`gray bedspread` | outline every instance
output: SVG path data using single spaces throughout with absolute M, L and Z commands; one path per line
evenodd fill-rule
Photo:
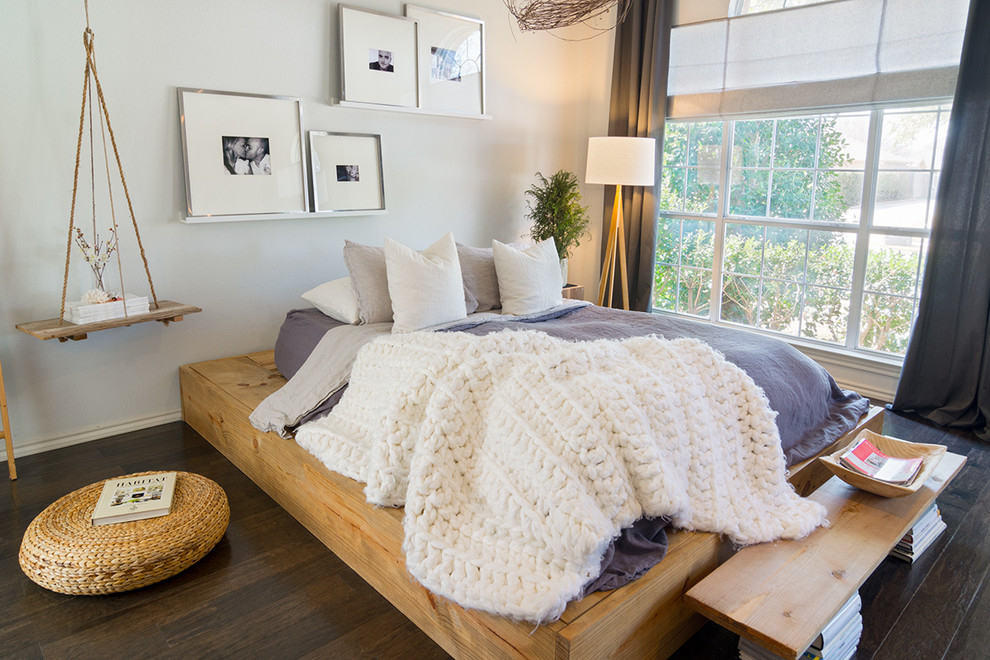
M 488 314 L 447 327 L 442 331 L 462 331 L 480 335 L 512 328 L 537 329 L 557 337 L 574 340 L 609 338 L 619 339 L 654 334 L 665 338 L 692 337 L 700 339 L 722 353 L 726 359 L 745 370 L 764 391 L 772 409 L 778 413 L 777 422 L 787 465 L 810 458 L 852 427 L 869 406 L 868 400 L 853 392 L 842 390 L 824 369 L 785 342 L 758 334 L 667 315 L 625 311 L 588 305 L 582 307 L 562 309 L 524 321 Z M 286 378 L 291 378 L 330 328 L 342 325 L 314 309 L 292 310 L 287 317 L 275 346 L 275 364 Z M 343 392 L 329 393 L 325 403 L 302 418 L 300 424 L 326 414 Z

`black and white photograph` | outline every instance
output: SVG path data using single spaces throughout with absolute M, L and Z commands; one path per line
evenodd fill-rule
M 457 56 L 457 52 L 453 50 L 436 46 L 431 47 L 431 58 L 430 77 L 431 81 L 446 81 L 461 82 L 461 68 Z
M 335 133 L 320 131 L 309 131 L 310 165 L 313 200 L 313 208 L 319 213 L 337 213 L 343 215 L 361 215 L 385 213 L 385 199 L 380 135 L 374 134 Z
M 374 49 L 369 49 L 369 69 L 372 70 L 386 72 L 394 72 L 393 55 L 392 51 L 372 48 Z
M 307 162 L 304 156 L 304 135 L 301 129 L 301 101 L 297 98 L 199 89 L 177 88 L 186 190 L 187 215 L 184 222 L 216 222 L 254 219 L 259 214 L 285 214 L 309 211 Z
M 348 102 L 415 108 L 419 106 L 417 74 L 419 70 L 417 43 L 417 22 L 409 18 L 339 5 L 341 85 L 341 101 Z
M 336 171 L 337 181 L 345 182 L 346 181 L 356 182 L 360 181 L 359 170 L 359 165 L 336 165 Z
M 222 136 L 223 164 L 229 174 L 234 175 L 271 175 L 271 162 L 268 137 L 254 137 Z

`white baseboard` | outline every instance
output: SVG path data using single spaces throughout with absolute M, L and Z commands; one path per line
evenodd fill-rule
M 15 460 L 21 457 L 79 444 L 120 434 L 144 429 L 159 425 L 182 420 L 181 409 L 174 410 L 109 425 L 102 425 L 88 429 L 21 444 L 15 444 Z M 5 448 L 0 448 L 0 461 L 6 461 L 7 457 Z

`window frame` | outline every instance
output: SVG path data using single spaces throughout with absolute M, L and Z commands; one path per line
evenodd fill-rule
M 793 344 L 827 352 L 840 353 L 897 365 L 903 363 L 903 355 L 859 345 L 864 297 L 873 291 L 865 288 L 871 237 L 892 236 L 921 241 L 912 301 L 913 311 L 912 322 L 916 316 L 926 252 L 931 233 L 931 221 L 937 186 L 929 179 L 929 197 L 924 228 L 893 227 L 875 224 L 878 179 L 881 172 L 897 171 L 896 168 L 881 168 L 880 151 L 885 112 L 936 109 L 935 140 L 929 172 L 929 177 L 941 175 L 941 163 L 936 161 L 940 120 L 948 121 L 953 98 L 942 97 L 920 101 L 852 106 L 811 110 L 790 111 L 710 118 L 686 118 L 668 119 L 668 123 L 689 124 L 717 122 L 723 126 L 715 213 L 657 210 L 657 225 L 665 218 L 713 223 L 713 258 L 711 266 L 711 296 L 707 317 L 675 310 L 652 308 L 656 289 L 651 290 L 651 308 L 654 313 L 671 314 L 773 336 Z M 733 169 L 730 162 L 736 122 L 757 120 L 840 115 L 847 113 L 862 113 L 870 117 L 863 169 L 863 186 L 858 223 L 811 220 L 803 220 L 729 214 L 730 185 Z M 795 229 L 836 231 L 856 235 L 845 342 L 841 344 L 722 319 L 722 305 L 724 248 L 727 225 L 739 224 L 769 228 L 778 227 Z M 679 289 L 684 268 L 701 268 L 696 264 L 686 267 L 682 261 L 679 242 L 675 290 Z M 664 148 L 658 151 L 658 167 L 662 175 L 664 167 Z M 689 152 L 685 161 L 685 171 L 691 170 Z M 771 202 L 768 189 L 768 207 Z M 817 161 L 814 170 L 819 171 Z

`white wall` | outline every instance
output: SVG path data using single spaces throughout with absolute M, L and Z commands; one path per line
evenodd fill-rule
M 565 41 L 543 33 L 519 33 L 500 0 L 450 0 L 432 5 L 485 19 L 488 39 L 488 121 L 336 108 L 329 101 L 339 95 L 337 3 L 323 0 L 168 0 L 92 0 L 89 7 L 99 70 L 131 197 L 159 298 L 200 306 L 204 310 L 168 327 L 153 322 L 95 333 L 80 342 L 41 341 L 15 329 L 15 324 L 58 316 L 83 73 L 83 3 L 77 0 L 0 0 L 5 38 L 0 43 L 3 101 L 0 105 L 4 152 L 0 162 L 0 356 L 4 369 L 16 456 L 179 418 L 178 366 L 186 363 L 270 348 L 286 311 L 303 304 L 298 295 L 318 283 L 347 274 L 340 253 L 345 238 L 379 245 L 385 235 L 422 248 L 450 229 L 461 242 L 485 246 L 491 239 L 516 240 L 527 231 L 524 192 L 538 170 L 548 174 L 564 167 L 583 175 L 587 136 L 605 134 L 612 41 L 609 34 L 585 41 Z M 185 203 L 176 86 L 302 97 L 304 129 L 382 134 L 388 214 L 381 216 L 186 225 L 179 222 Z M 571 279 L 593 289 L 597 279 L 603 187 L 587 186 L 584 191 L 597 231 L 571 258 Z M 123 231 L 127 289 L 146 293 L 131 231 Z M 76 300 L 92 282 L 86 265 L 74 251 L 68 297 Z M 403 12 L 401 0 L 350 0 L 350 4 L 394 14 Z M 89 222 L 82 204 L 76 222 Z

